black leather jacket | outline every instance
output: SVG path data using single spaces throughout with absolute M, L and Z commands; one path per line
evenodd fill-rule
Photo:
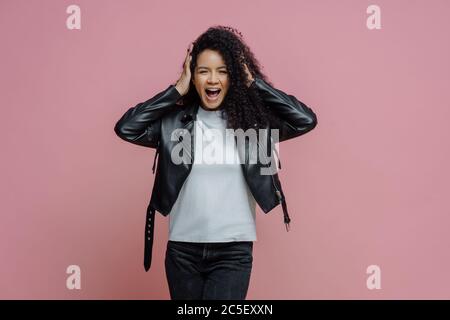
M 171 160 L 171 152 L 176 143 L 185 141 L 182 136 L 184 132 L 180 131 L 179 141 L 172 141 L 171 136 L 175 129 L 185 128 L 192 138 L 193 136 L 193 128 L 199 106 L 198 104 L 183 106 L 177 104 L 181 96 L 175 87 L 171 84 L 168 88 L 146 101 L 138 104 L 126 111 L 116 124 L 114 129 L 116 134 L 125 141 L 138 145 L 156 149 L 153 167 L 153 173 L 155 173 L 156 160 L 159 153 L 154 184 L 150 201 L 147 209 L 145 233 L 144 267 L 147 272 L 151 265 L 155 214 L 155 210 L 166 216 L 170 213 L 171 209 L 177 198 L 183 184 L 189 174 L 192 167 L 194 151 L 194 142 L 190 144 L 191 150 L 188 163 L 174 164 Z M 258 90 L 261 97 L 266 105 L 280 118 L 281 122 L 279 129 L 279 142 L 294 138 L 310 131 L 317 125 L 317 117 L 312 110 L 293 96 L 274 88 L 257 76 L 248 90 Z M 285 199 L 277 173 L 270 175 L 264 175 L 260 174 L 261 167 L 268 166 L 259 162 L 251 163 L 247 157 L 245 163 L 241 164 L 245 179 L 254 198 L 264 213 L 269 213 L 276 205 L 282 204 L 286 229 L 289 230 L 289 224 L 290 220 Z M 271 146 L 270 139 L 265 146 Z M 246 154 L 248 154 L 248 144 L 246 143 Z

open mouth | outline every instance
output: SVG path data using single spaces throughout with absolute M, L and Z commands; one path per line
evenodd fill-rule
M 208 98 L 208 99 L 213 100 L 217 99 L 218 95 L 219 96 L 221 89 L 217 88 L 212 88 L 210 89 L 205 89 L 206 94 Z

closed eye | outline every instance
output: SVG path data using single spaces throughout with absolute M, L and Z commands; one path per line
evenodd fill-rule
M 227 71 L 220 71 L 220 73 L 225 74 L 227 74 Z M 203 74 L 207 72 L 208 71 L 201 71 L 198 73 Z

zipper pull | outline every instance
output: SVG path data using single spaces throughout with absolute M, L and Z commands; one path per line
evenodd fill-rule
M 159 152 L 159 147 L 160 143 L 158 140 L 158 145 L 156 149 L 154 160 L 152 169 L 153 175 L 155 172 L 155 168 L 157 156 Z
M 286 213 L 284 216 L 284 221 L 286 228 L 287 233 L 290 229 L 290 222 L 291 220 L 287 213 L 287 212 L 287 208 L 283 208 L 283 212 L 284 210 Z M 284 201 L 282 205 L 285 206 L 285 205 Z
M 281 193 L 279 190 L 276 190 L 277 197 L 279 198 L 280 204 L 282 202 L 282 198 Z

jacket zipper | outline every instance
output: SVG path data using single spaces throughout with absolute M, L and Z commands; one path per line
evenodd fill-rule
M 158 140 L 158 143 L 155 154 L 154 159 L 152 170 L 153 174 L 155 174 L 155 172 L 156 160 L 159 152 L 160 146 L 160 140 Z

